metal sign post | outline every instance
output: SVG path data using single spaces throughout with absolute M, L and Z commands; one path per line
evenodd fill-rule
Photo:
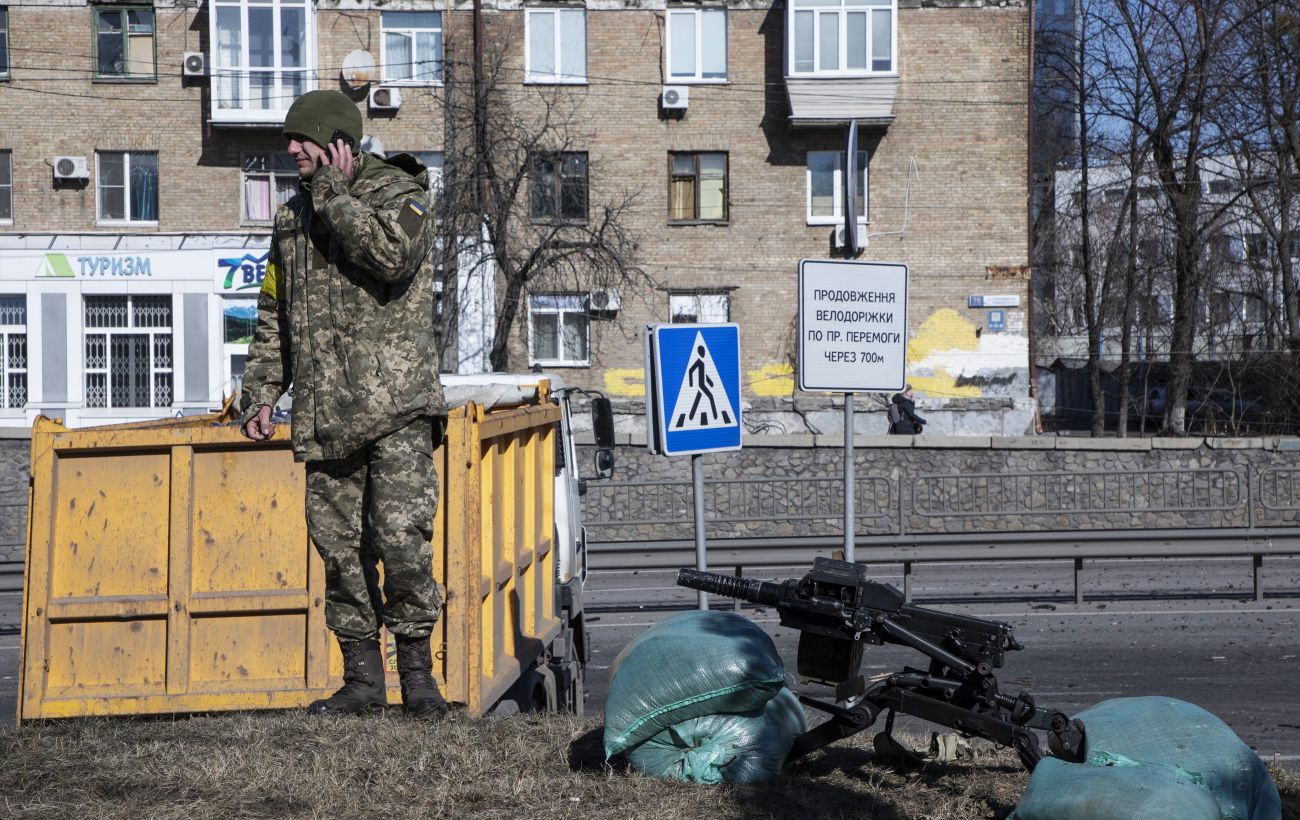
M 904 264 L 804 259 L 799 265 L 798 354 L 798 385 L 800 390 L 844 393 L 844 560 L 854 562 L 855 534 L 854 396 L 855 392 L 883 392 L 903 390 L 906 376 L 907 304 L 907 268 Z
M 855 541 L 855 495 L 854 490 L 855 480 L 854 445 L 854 394 L 847 391 L 844 395 L 844 512 L 844 539 L 843 544 L 844 560 L 850 563 L 854 562 Z
M 697 570 L 707 570 L 707 552 L 702 453 L 741 449 L 740 363 L 737 324 L 663 324 L 646 326 L 643 341 L 647 379 L 647 446 L 653 454 L 691 456 L 696 562 Z M 698 592 L 698 608 L 708 610 L 708 595 Z

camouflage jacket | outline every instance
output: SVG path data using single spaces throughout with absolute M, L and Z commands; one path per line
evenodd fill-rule
M 276 211 L 267 275 L 258 300 L 258 322 L 249 351 L 241 396 L 242 424 L 264 405 L 273 405 L 292 383 L 292 444 L 297 461 L 342 459 L 420 416 L 445 412 L 434 340 L 433 271 L 431 253 L 434 232 L 423 168 L 411 157 L 394 158 L 402 167 L 362 152 L 350 183 L 334 166 L 321 169 L 308 187 Z

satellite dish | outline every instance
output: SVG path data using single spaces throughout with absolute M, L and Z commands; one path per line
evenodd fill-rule
M 341 72 L 342 78 L 347 85 L 354 89 L 358 89 L 367 85 L 377 79 L 375 58 L 367 51 L 358 49 L 351 52 L 344 59 Z
M 385 153 L 384 147 L 379 138 L 369 135 L 367 135 L 362 138 L 360 145 L 361 150 L 370 153 L 383 157 Z

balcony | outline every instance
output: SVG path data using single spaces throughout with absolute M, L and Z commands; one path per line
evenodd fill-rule
M 785 76 L 793 126 L 823 127 L 842 124 L 854 120 L 862 124 L 888 125 L 893 119 L 893 106 L 899 82 L 897 67 L 897 0 L 791 0 L 787 10 L 787 34 Z
M 212 0 L 209 21 L 212 72 L 211 121 L 218 125 L 264 127 L 279 126 L 294 99 L 313 88 L 314 50 L 314 25 L 312 5 L 304 0 Z

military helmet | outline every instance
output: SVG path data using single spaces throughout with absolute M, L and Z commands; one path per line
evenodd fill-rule
M 324 147 L 328 145 L 335 131 L 341 131 L 352 139 L 355 146 L 362 140 L 362 117 L 355 103 L 343 93 L 333 90 L 315 90 L 302 95 L 293 102 L 286 115 L 283 130 L 284 136 L 301 135 Z

